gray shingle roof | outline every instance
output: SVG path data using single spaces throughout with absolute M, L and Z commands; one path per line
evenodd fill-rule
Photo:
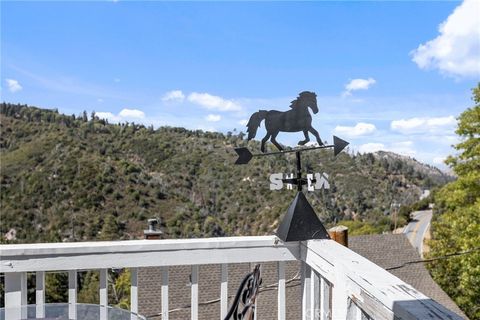
M 421 260 L 421 258 L 415 249 L 403 234 L 383 234 L 381 235 L 375 235 L 353 236 L 349 237 L 349 248 L 390 272 L 405 282 L 409 284 L 427 296 L 435 300 L 442 305 L 466 319 L 468 319 L 455 303 L 440 287 L 431 277 L 425 266 L 421 263 L 410 264 L 403 267 L 389 270 L 388 269 L 394 267 L 399 266 L 407 262 Z

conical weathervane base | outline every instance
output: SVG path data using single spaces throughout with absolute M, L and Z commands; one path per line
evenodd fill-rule
M 283 242 L 294 241 L 300 241 L 314 239 L 330 239 L 328 233 L 322 223 L 321 223 L 314 210 L 307 200 L 303 192 L 299 191 L 290 205 L 284 218 L 277 230 L 276 234 Z

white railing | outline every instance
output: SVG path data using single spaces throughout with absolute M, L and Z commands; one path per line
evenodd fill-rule
M 220 285 L 220 301 L 221 319 L 226 315 L 228 307 L 228 264 L 276 261 L 278 278 L 277 287 L 278 300 L 277 309 L 278 319 L 286 320 L 286 296 L 285 261 L 302 260 L 302 319 L 336 319 L 461 319 L 461 318 L 370 261 L 332 240 L 313 240 L 301 242 L 284 243 L 274 236 L 240 237 L 172 240 L 147 240 L 9 245 L 0 245 L 0 272 L 5 276 L 5 304 L 6 320 L 25 319 L 24 307 L 27 303 L 27 272 L 36 272 L 36 314 L 38 318 L 44 317 L 45 293 L 45 271 L 68 271 L 69 319 L 76 319 L 77 285 L 77 271 L 100 269 L 100 295 L 101 319 L 107 319 L 108 301 L 107 270 L 111 268 L 129 268 L 131 272 L 131 310 L 134 315 L 138 313 L 138 285 L 137 276 L 138 268 L 155 266 L 162 267 L 161 290 L 162 319 L 168 319 L 169 309 L 168 291 L 169 287 L 168 266 L 188 265 L 192 266 L 191 287 L 191 318 L 196 320 L 199 315 L 198 300 L 198 265 L 211 264 L 221 264 Z

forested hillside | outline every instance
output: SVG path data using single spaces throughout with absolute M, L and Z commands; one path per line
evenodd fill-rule
M 247 145 L 241 132 L 222 134 L 167 127 L 156 129 L 132 123 L 109 124 L 93 115 L 71 116 L 60 114 L 56 111 L 3 103 L 1 109 L 0 153 L 1 157 L 1 229 L 2 241 L 6 241 L 4 235 L 9 232 L 12 242 L 79 241 L 94 239 L 127 239 L 139 237 L 146 226 L 146 218 L 160 217 L 167 237 L 185 237 L 272 234 L 294 195 L 293 190 L 269 191 L 269 175 L 275 172 L 294 173 L 294 156 L 263 157 L 252 160 L 249 165 L 235 166 L 234 147 Z M 408 204 L 417 201 L 422 189 L 443 185 L 450 179 L 436 169 L 422 165 L 414 160 L 387 154 L 351 155 L 345 152 L 334 158 L 331 150 L 309 152 L 305 157 L 306 169 L 312 172 L 328 172 L 331 190 L 308 192 L 307 196 L 326 225 L 346 218 L 368 223 L 373 233 L 388 230 L 392 227 L 388 214 L 393 201 Z M 259 142 L 252 141 L 247 144 L 251 150 L 259 150 Z

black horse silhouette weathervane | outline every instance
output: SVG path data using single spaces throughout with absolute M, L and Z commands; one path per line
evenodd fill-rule
M 303 186 L 317 183 L 307 173 L 307 178 L 302 177 L 301 153 L 320 149 L 333 148 L 335 157 L 350 143 L 336 136 L 333 136 L 333 144 L 326 145 L 322 142 L 318 132 L 312 126 L 312 116 L 307 108 L 311 108 L 314 114 L 318 113 L 316 93 L 304 90 L 290 105 L 291 110 L 284 112 L 273 110 L 260 110 L 251 116 L 247 125 L 248 140 L 254 139 L 259 125 L 264 120 L 267 133 L 261 143 L 261 153 L 254 154 L 246 147 L 238 147 L 233 150 L 239 155 L 234 164 L 241 165 L 248 164 L 255 157 L 271 156 L 291 153 L 295 153 L 296 157 L 297 171 L 296 177 L 283 178 L 279 182 L 297 185 L 297 195 L 289 207 L 276 232 L 277 236 L 283 241 L 301 241 L 311 239 L 328 239 L 329 235 L 303 193 Z M 315 146 L 283 150 L 282 146 L 275 140 L 280 131 L 285 132 L 303 132 L 306 138 L 297 143 L 303 145 L 310 141 L 309 132 L 314 135 L 319 145 Z M 265 144 L 269 139 L 280 151 L 270 152 L 265 152 Z
M 290 107 L 292 109 L 285 112 L 274 110 L 260 110 L 252 115 L 247 123 L 248 141 L 254 138 L 258 128 L 263 120 L 265 120 L 265 126 L 267 133 L 261 142 L 261 151 L 265 153 L 265 144 L 269 139 L 279 150 L 283 150 L 282 146 L 275 140 L 280 131 L 285 132 L 298 132 L 303 131 L 305 139 L 298 142 L 299 145 L 304 145 L 310 141 L 308 133 L 312 133 L 315 137 L 319 145 L 324 146 L 317 130 L 312 127 L 312 117 L 308 109 L 310 107 L 315 115 L 318 111 L 317 101 L 315 92 L 306 91 L 302 91 L 296 99 L 292 101 Z

